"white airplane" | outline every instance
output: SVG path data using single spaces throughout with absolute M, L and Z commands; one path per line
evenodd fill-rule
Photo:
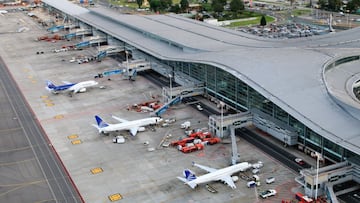
M 95 117 L 97 124 L 91 124 L 98 129 L 99 133 L 101 133 L 106 134 L 111 132 L 125 130 L 129 130 L 132 136 L 136 135 L 138 131 L 143 131 L 145 130 L 144 126 L 147 126 L 152 124 L 156 124 L 162 119 L 159 117 L 153 117 L 136 120 L 130 121 L 116 117 L 117 116 L 113 116 L 111 117 L 118 121 L 121 123 L 115 124 L 108 124 L 103 121 L 100 117 L 96 115 Z
M 77 83 L 69 88 L 68 90 L 71 92 L 75 94 L 76 93 L 81 92 L 85 92 L 87 87 L 91 87 L 99 84 L 98 83 L 98 82 L 91 80 L 89 81 L 85 81 Z
M 66 84 L 57 86 L 55 85 L 50 81 L 46 81 L 47 84 L 46 89 L 50 91 L 55 94 L 56 94 L 62 91 L 66 91 L 74 94 L 80 92 L 85 92 L 87 87 L 89 87 L 94 86 L 98 84 L 98 82 L 91 80 L 89 81 L 84 81 L 77 83 L 70 83 L 66 82 Z
M 195 166 L 208 172 L 210 173 L 197 177 L 196 177 L 195 173 L 188 169 L 185 169 L 183 172 L 184 177 L 177 177 L 178 179 L 182 181 L 193 189 L 199 184 L 206 183 L 212 181 L 222 181 L 233 189 L 237 188 L 236 187 L 234 183 L 237 179 L 236 178 L 238 177 L 232 177 L 231 175 L 237 172 L 244 171 L 245 171 L 253 166 L 249 163 L 248 162 L 244 162 L 224 168 L 220 169 L 216 169 L 209 167 L 193 163 L 193 166 Z

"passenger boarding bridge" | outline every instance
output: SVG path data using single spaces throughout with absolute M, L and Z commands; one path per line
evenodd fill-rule
M 298 183 L 304 187 L 305 193 L 308 196 L 314 198 L 324 195 L 333 203 L 339 203 L 338 199 L 342 200 L 341 199 L 341 195 L 354 192 L 357 194 L 356 191 L 360 191 L 360 178 L 358 161 L 349 159 L 351 160 L 319 168 L 304 169 L 300 171 L 300 176 L 295 179 Z M 319 157 L 319 162 L 324 160 Z M 318 188 L 315 187 L 318 185 Z

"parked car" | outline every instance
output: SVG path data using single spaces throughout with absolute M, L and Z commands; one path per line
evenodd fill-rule
M 260 170 L 256 168 L 257 169 L 253 169 L 252 172 L 252 174 L 257 174 L 261 171 Z
M 269 190 L 266 190 L 262 192 L 261 192 L 259 196 L 264 199 L 269 198 L 267 197 L 275 196 L 277 194 L 276 190 L 272 189 L 267 189 Z
M 303 165 L 306 163 L 300 158 L 295 158 L 295 162 L 299 164 L 299 165 Z
M 256 186 L 256 182 L 254 181 L 251 181 L 247 182 L 247 187 L 250 188 L 255 187 Z
M 255 169 L 259 169 L 263 167 L 263 162 L 262 161 L 258 161 L 257 163 L 252 164 L 252 167 Z
M 274 177 L 270 177 L 268 178 L 267 178 L 265 182 L 268 184 L 270 184 L 274 182 L 275 182 L 275 178 Z

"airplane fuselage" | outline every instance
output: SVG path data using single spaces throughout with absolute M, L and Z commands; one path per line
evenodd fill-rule
M 152 118 L 147 118 L 131 121 L 126 122 L 117 124 L 108 124 L 110 125 L 102 128 L 101 127 L 101 131 L 104 133 L 107 133 L 115 131 L 128 130 L 135 127 L 140 127 L 147 126 L 152 124 L 156 124 L 160 119 L 159 117 L 150 117 Z
M 98 84 L 98 82 L 94 81 L 90 80 L 92 81 L 86 81 L 80 82 L 72 86 L 68 89 L 69 91 L 78 92 L 82 89 L 89 87 L 94 86 Z
M 243 162 L 241 163 L 224 168 L 198 177 L 190 182 L 192 182 L 198 184 L 206 183 L 212 181 L 216 181 L 221 180 L 221 178 L 228 175 L 230 176 L 235 173 L 242 171 L 243 171 L 249 168 L 249 163 L 247 162 Z
M 62 85 L 51 88 L 46 87 L 48 88 L 47 89 L 51 91 L 52 93 L 56 94 L 62 91 L 66 90 L 75 85 L 76 84 L 65 84 L 67 85 Z

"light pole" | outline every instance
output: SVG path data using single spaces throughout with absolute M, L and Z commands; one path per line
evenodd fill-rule
M 225 104 L 224 102 L 220 101 L 221 109 L 221 126 L 220 137 L 223 138 L 223 108 Z
M 315 201 L 317 200 L 318 192 L 318 183 L 319 167 L 319 161 L 321 154 L 317 152 L 315 152 L 317 158 L 317 162 L 316 177 L 316 183 L 315 181 L 316 186 L 314 187 L 316 187 L 315 192 Z
M 126 58 L 126 63 L 127 75 L 129 79 L 129 67 L 128 56 L 128 52 L 129 51 L 125 50 Z
M 172 74 L 167 75 L 169 76 L 170 82 L 170 101 L 172 98 Z

